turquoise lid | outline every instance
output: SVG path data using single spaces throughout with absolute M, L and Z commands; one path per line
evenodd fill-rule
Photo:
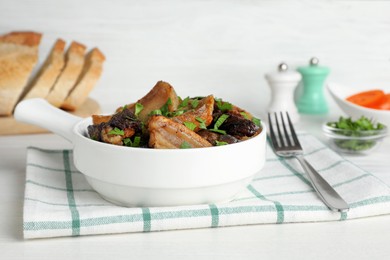
M 328 67 L 317 65 L 319 64 L 319 60 L 316 58 L 312 58 L 310 61 L 310 62 L 309 66 L 302 66 L 297 69 L 303 76 L 310 75 L 320 75 L 325 76 L 329 74 L 330 72 L 330 68 Z

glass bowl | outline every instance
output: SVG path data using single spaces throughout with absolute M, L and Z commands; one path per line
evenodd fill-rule
M 338 152 L 353 154 L 366 154 L 372 151 L 378 147 L 381 142 L 387 135 L 387 128 L 385 125 L 383 129 L 377 130 L 359 130 L 348 130 L 331 127 L 324 123 L 322 129 L 324 134 L 328 139 L 330 147 L 334 150 Z

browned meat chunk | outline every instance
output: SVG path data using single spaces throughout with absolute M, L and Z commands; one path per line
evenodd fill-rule
M 144 97 L 133 103 L 118 108 L 114 115 L 92 115 L 93 125 L 88 127 L 89 136 L 95 140 L 108 143 L 133 147 L 171 148 L 193 148 L 225 145 L 247 140 L 261 132 L 261 122 L 246 111 L 228 102 L 210 95 L 205 97 L 187 97 L 183 100 L 177 96 L 172 86 L 160 80 Z
M 217 145 L 217 141 L 229 144 L 231 144 L 239 142 L 240 140 L 230 135 L 224 135 L 207 130 L 200 130 L 200 131 L 196 133 L 198 134 L 209 142 L 214 145 Z
M 126 138 L 131 138 L 134 134 L 142 132 L 142 124 L 135 116 L 130 110 L 126 109 L 123 111 L 113 115 L 107 122 L 103 122 L 99 124 L 93 125 L 88 126 L 88 132 L 90 137 L 95 140 L 113 144 L 118 145 L 123 145 L 123 140 Z
M 250 137 L 254 135 L 259 132 L 259 127 L 253 122 L 250 120 L 246 119 L 242 116 L 235 113 L 228 112 L 226 114 L 230 115 L 218 129 L 225 130 L 227 134 L 232 135 L 238 137 Z
M 112 115 L 92 115 L 93 124 L 95 125 L 107 122 L 112 118 Z
M 202 121 L 204 123 L 204 127 L 206 127 L 212 123 L 213 119 L 213 115 L 212 117 L 214 106 L 214 96 L 210 95 L 200 100 L 198 105 L 194 110 L 190 110 L 187 112 L 183 113 L 183 114 L 172 118 L 174 121 L 179 123 L 190 122 L 196 125 L 196 128 L 193 130 L 196 132 L 200 130 L 200 125 Z
M 126 128 L 124 132 L 123 130 L 123 134 L 117 134 L 114 128 L 111 126 L 107 124 L 106 125 L 102 127 L 101 134 L 101 139 L 103 142 L 112 144 L 117 145 L 123 145 L 123 139 L 125 138 L 129 138 L 134 135 L 135 131 L 134 129 L 130 128 Z
M 136 102 L 142 105 L 143 107 L 142 111 L 138 115 L 139 119 L 146 124 L 149 118 L 149 115 L 152 111 L 160 109 L 166 104 L 169 112 L 176 110 L 179 103 L 179 99 L 173 87 L 168 83 L 163 81 L 159 81 L 145 96 Z M 134 114 L 135 103 L 133 103 L 128 105 L 128 107 Z M 170 100 L 170 102 L 167 101 Z M 119 110 L 122 108 L 118 109 Z
M 193 148 L 208 147 L 212 146 L 210 143 L 194 132 L 188 129 L 187 127 L 180 123 L 174 122 L 174 121 L 163 116 L 151 116 L 148 126 L 150 134 L 149 145 L 151 147 L 159 149 L 166 149 L 183 148 L 183 145 Z

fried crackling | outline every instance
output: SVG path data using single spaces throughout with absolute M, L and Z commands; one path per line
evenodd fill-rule
M 194 132 L 189 129 L 181 123 L 174 122 L 174 121 L 163 116 L 151 116 L 148 126 L 150 134 L 149 145 L 151 147 L 159 149 L 176 149 L 181 147 L 184 142 L 188 144 L 193 148 L 208 147 L 212 146 L 210 143 Z
M 172 120 L 179 123 L 190 122 L 194 123 L 197 127 L 193 130 L 196 132 L 200 130 L 199 126 L 200 124 L 199 120 L 200 121 L 204 121 L 206 127 L 210 125 L 212 123 L 213 119 L 214 99 L 213 95 L 209 95 L 201 100 L 200 101 L 197 107 L 193 110 L 188 111 L 184 113 L 183 114 L 172 118 Z
M 158 81 L 154 87 L 143 97 L 135 103 L 129 104 L 125 107 L 134 113 L 135 108 L 135 104 L 138 103 L 142 105 L 143 107 L 142 111 L 140 112 L 138 116 L 141 121 L 145 123 L 148 121 L 150 112 L 154 110 L 161 109 L 167 102 L 169 98 L 172 104 L 168 105 L 168 112 L 176 110 L 179 104 L 179 99 L 173 87 L 169 83 L 162 81 Z M 117 108 L 117 112 L 124 110 L 123 107 Z

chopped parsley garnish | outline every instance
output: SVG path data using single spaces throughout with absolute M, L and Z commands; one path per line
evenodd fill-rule
M 197 126 L 195 123 L 191 122 L 184 122 L 183 124 L 189 129 L 193 131 L 194 131 L 194 130 Z
M 138 116 L 139 114 L 143 109 L 144 108 L 142 104 L 138 103 L 136 103 L 135 106 L 135 116 Z
M 139 136 L 135 136 L 134 139 L 133 143 L 133 147 L 139 147 L 140 145 L 141 137 Z
M 183 100 L 182 100 L 178 107 L 178 109 L 186 108 L 188 105 L 190 99 L 191 98 L 187 97 Z
M 247 113 L 245 112 L 240 112 L 240 113 L 245 119 L 249 120 L 249 117 Z
M 376 134 L 369 131 L 372 131 L 384 129 L 384 125 L 380 123 L 375 124 L 369 119 L 363 116 L 358 119 L 359 120 L 353 121 L 350 116 L 349 118 L 340 117 L 337 122 L 328 122 L 327 125 L 334 128 L 340 129 L 339 134 L 352 137 L 358 137 L 374 135 Z M 376 141 L 372 140 L 346 139 L 348 140 L 339 139 L 335 139 L 335 144 L 339 147 L 346 150 L 353 151 L 362 151 L 367 150 L 373 147 L 376 143 Z
M 135 136 L 133 141 L 129 138 L 127 138 L 123 139 L 123 142 L 125 146 L 132 147 L 140 147 L 141 137 L 139 136 Z
M 252 121 L 255 125 L 260 127 L 261 125 L 261 120 L 255 117 L 254 118 L 253 116 Z
M 208 129 L 211 131 L 219 133 L 225 135 L 227 131 L 221 130 L 219 128 L 225 121 L 225 120 L 230 116 L 226 114 L 222 114 L 217 120 L 215 124 L 214 123 L 214 128 L 212 129 Z
M 123 142 L 125 146 L 131 146 L 132 142 L 130 138 L 126 138 L 122 140 L 124 141 Z
M 192 147 L 188 142 L 184 141 L 183 142 L 180 146 L 180 149 L 185 149 L 192 148 Z
M 186 111 L 183 110 L 178 110 L 170 112 L 166 115 L 169 117 L 173 117 L 181 115 Z
M 220 134 L 225 135 L 227 134 L 225 130 L 215 129 L 207 129 L 210 131 L 215 132 Z
M 155 115 L 162 115 L 162 113 L 160 109 L 158 109 L 151 111 L 149 114 L 150 116 Z
M 160 108 L 161 113 L 163 116 L 167 116 L 169 112 L 169 105 L 173 104 L 172 103 L 171 98 L 168 98 L 167 102 Z
M 191 105 L 194 110 L 199 104 L 199 101 L 195 99 L 191 101 Z
M 214 129 L 219 129 L 219 128 L 225 121 L 225 120 L 230 116 L 226 114 L 222 114 L 217 120 L 214 126 Z
M 225 142 L 222 142 L 215 140 L 216 146 L 228 145 L 227 144 L 229 143 Z
M 216 103 L 216 104 L 219 110 L 221 110 L 223 112 L 230 110 L 232 110 L 233 107 L 231 103 L 222 101 L 222 99 L 217 98 L 215 99 Z
M 380 123 L 375 124 L 369 119 L 364 116 L 363 116 L 358 119 L 358 120 L 354 121 L 350 118 L 352 117 L 347 118 L 341 117 L 340 116 L 339 121 L 335 122 L 328 122 L 327 124 L 328 126 L 340 129 L 348 130 L 353 131 L 359 131 L 376 130 L 380 130 L 384 128 L 384 125 Z
M 199 117 L 194 118 L 200 123 L 199 126 L 200 129 L 207 129 L 205 122 L 206 121 Z
M 124 135 L 124 131 L 116 127 L 114 129 L 108 132 L 108 134 L 113 135 Z

